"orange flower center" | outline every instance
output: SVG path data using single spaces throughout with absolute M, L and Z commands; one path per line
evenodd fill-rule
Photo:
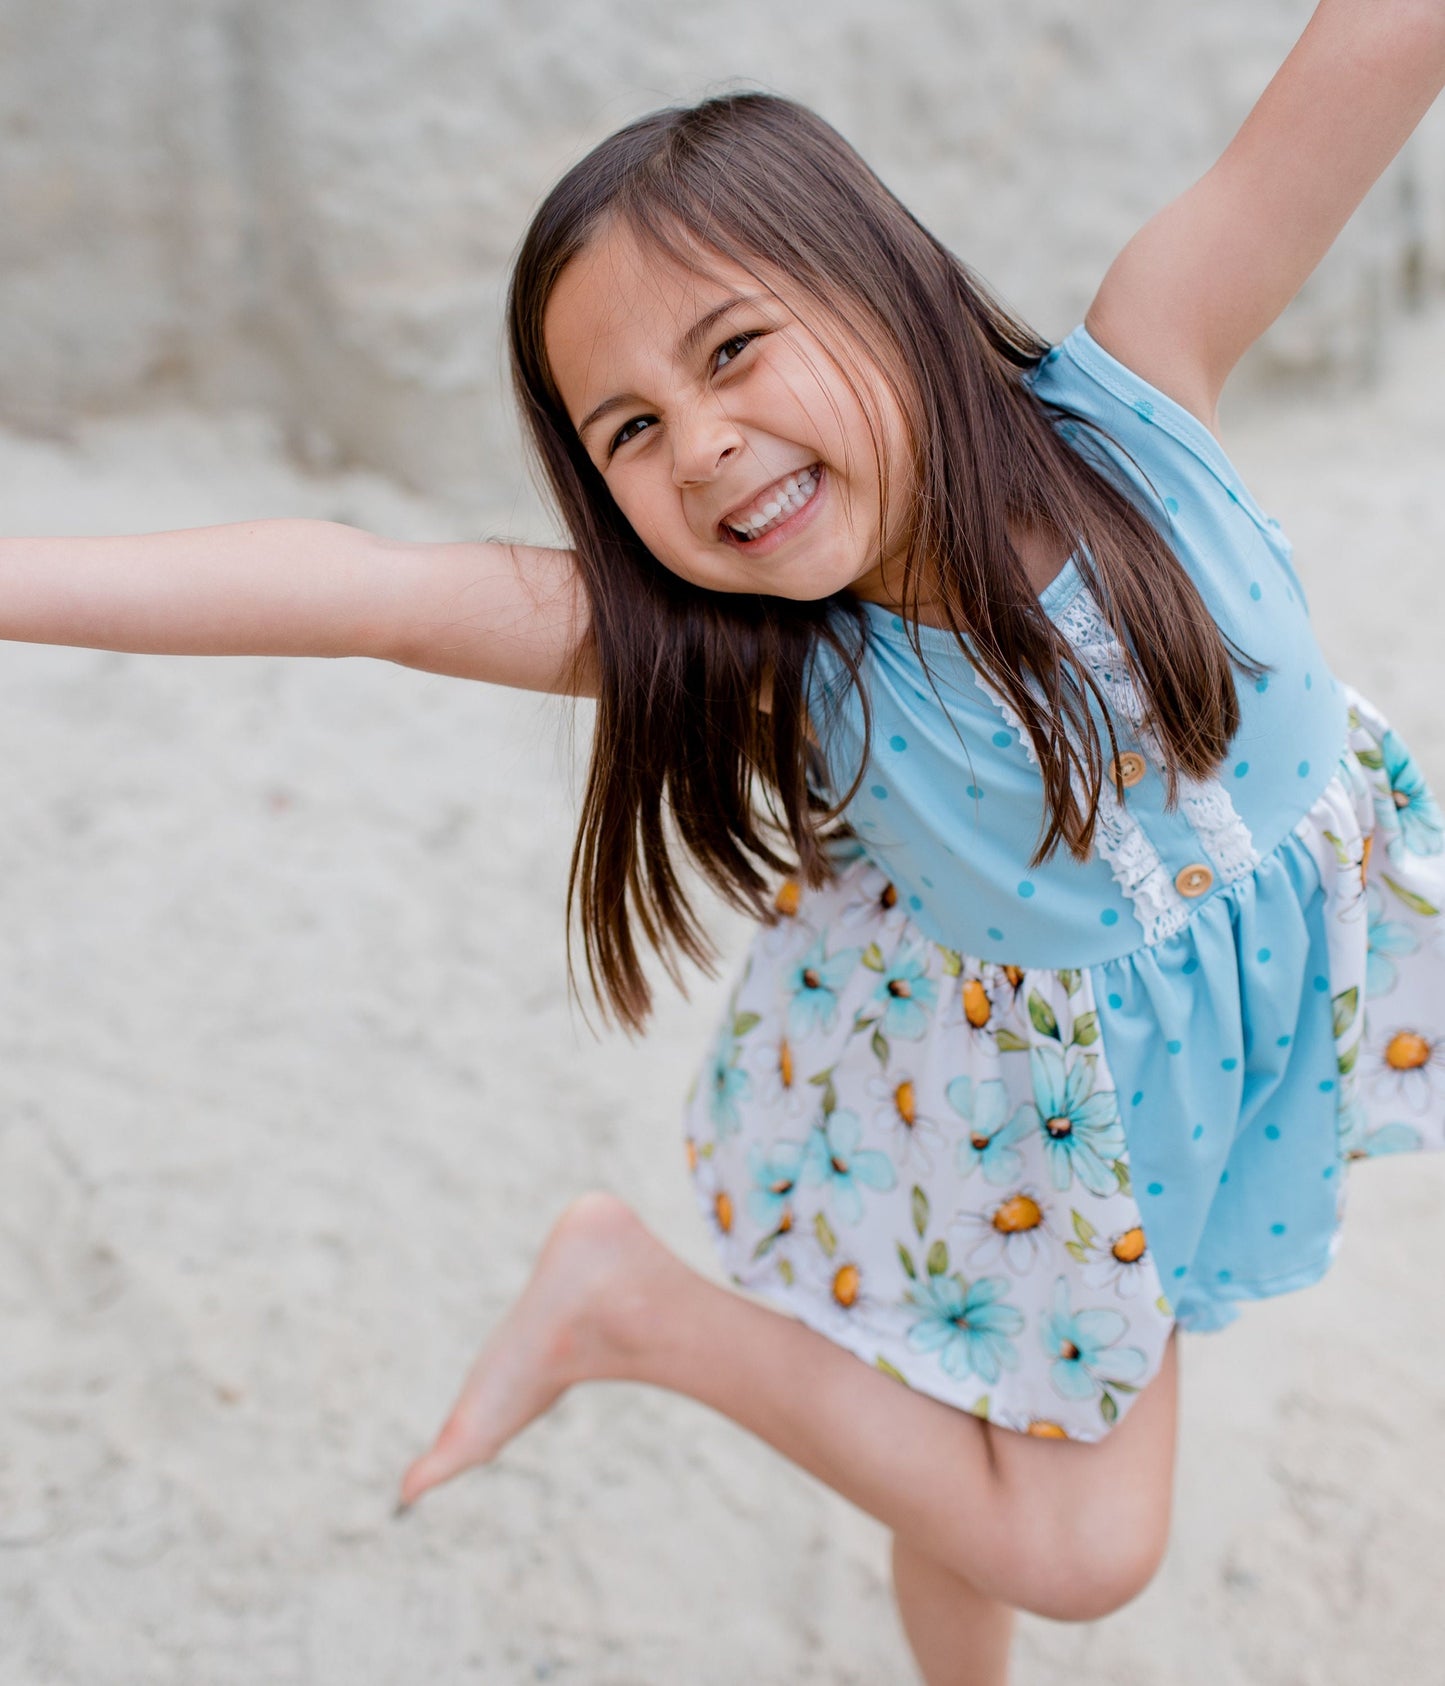
M 916 1117 L 915 1092 L 913 1082 L 906 1080 L 898 1085 L 894 1093 L 895 1106 L 901 1120 L 910 1127 L 914 1125 Z
M 822 982 L 820 974 L 814 968 L 806 968 L 802 974 L 802 980 L 805 987 L 809 989 L 816 989 L 820 987 Z
M 1028 1424 L 1027 1433 L 1036 1437 L 1057 1438 L 1068 1438 L 1066 1431 L 1058 1424 L 1049 1420 L 1035 1419 Z
M 1430 1057 L 1431 1045 L 1416 1032 L 1402 1031 L 1391 1038 L 1385 1049 L 1385 1061 L 1391 1068 L 1398 1070 L 1411 1070 L 1418 1069 L 1426 1064 Z
M 790 879 L 784 881 L 778 890 L 775 899 L 775 907 L 779 912 L 788 917 L 796 916 L 800 903 L 800 885 L 795 881 Z
M 698 1154 L 696 1144 L 692 1138 L 688 1137 L 685 1142 L 685 1150 L 688 1169 L 691 1174 L 696 1171 L 698 1163 Z
M 1145 1236 L 1141 1227 L 1135 1226 L 1122 1234 L 1113 1242 L 1111 1250 L 1115 1258 L 1124 1263 L 1135 1263 L 1142 1257 L 1146 1249 Z
M 720 1228 L 725 1234 L 730 1233 L 733 1219 L 733 1204 L 727 1191 L 719 1190 L 715 1197 L 714 1205 L 716 1220 Z
M 898 893 L 894 884 L 890 882 L 885 885 L 878 899 L 881 907 L 885 910 L 890 910 L 897 904 Z
M 779 1052 L 779 1070 L 781 1081 L 784 1087 L 791 1088 L 793 1084 L 794 1072 L 794 1065 L 791 1047 L 787 1039 L 783 1038 L 780 1043 Z
M 969 979 L 964 983 L 962 993 L 964 1014 L 967 1021 L 973 1028 L 979 1028 L 987 1023 L 991 1014 L 991 1003 L 979 979 Z
M 1058 1139 L 1069 1135 L 1072 1130 L 1072 1120 L 1067 1116 L 1061 1115 L 1051 1117 L 1045 1121 L 1044 1127 L 1051 1137 Z
M 852 1307 L 856 1302 L 860 1293 L 861 1274 L 858 1266 L 850 1263 L 842 1266 L 834 1275 L 832 1286 L 833 1295 L 838 1304 L 846 1308 Z
M 1001 1204 L 994 1212 L 992 1222 L 996 1230 L 1006 1233 L 1024 1232 L 1038 1227 L 1042 1220 L 1041 1210 L 1033 1199 L 1023 1194 L 1016 1194 Z
M 910 983 L 905 979 L 891 979 L 888 985 L 889 993 L 896 998 L 909 998 L 912 993 Z

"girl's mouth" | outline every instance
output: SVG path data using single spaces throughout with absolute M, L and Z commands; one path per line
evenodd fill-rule
M 733 545 L 753 551 L 762 546 L 764 541 L 792 530 L 800 518 L 814 507 L 825 476 L 822 464 L 814 464 L 808 468 L 786 476 L 767 489 L 749 506 L 720 524 L 720 531 Z

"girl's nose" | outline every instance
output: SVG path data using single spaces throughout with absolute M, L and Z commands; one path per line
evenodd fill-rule
M 675 419 L 673 428 L 674 482 L 680 487 L 704 483 L 711 480 L 725 462 L 742 448 L 742 439 L 738 429 L 721 405 L 713 403 L 698 406 L 686 415 Z

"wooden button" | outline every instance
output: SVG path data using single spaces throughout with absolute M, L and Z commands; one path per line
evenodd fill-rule
M 1130 787 L 1138 783 L 1144 775 L 1146 764 L 1144 757 L 1136 752 L 1125 752 L 1117 757 L 1111 764 L 1109 781 L 1114 782 L 1116 774 L 1118 779 L 1125 788 Z
M 1176 887 L 1183 896 L 1194 897 L 1202 894 L 1209 889 L 1213 882 L 1213 871 L 1204 863 L 1193 863 L 1180 870 L 1174 881 Z

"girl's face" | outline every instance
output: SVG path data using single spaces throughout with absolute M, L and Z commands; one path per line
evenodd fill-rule
M 563 271 L 546 306 L 543 335 L 552 375 L 574 427 L 622 513 L 653 556 L 677 575 L 707 589 L 816 601 L 843 589 L 895 607 L 911 481 L 906 427 L 896 396 L 876 365 L 843 333 L 806 326 L 792 309 L 781 277 L 765 286 L 746 270 L 717 256 L 697 271 L 644 245 L 620 224 L 600 233 Z M 886 523 L 880 484 L 886 469 L 888 491 Z

